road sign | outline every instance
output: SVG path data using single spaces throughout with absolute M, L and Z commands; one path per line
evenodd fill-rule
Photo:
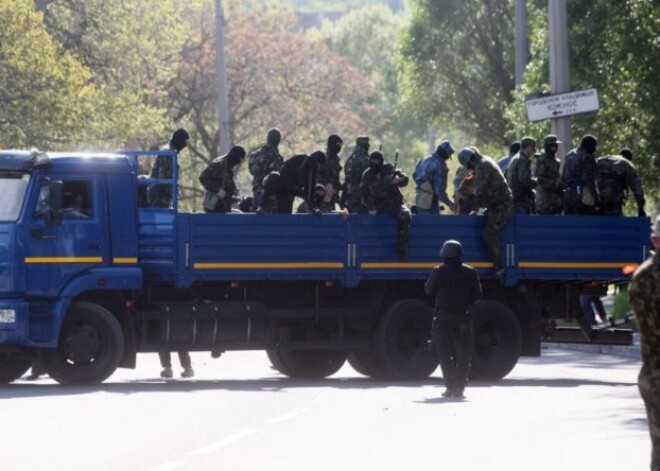
M 526 101 L 526 106 L 527 116 L 529 121 L 538 121 L 546 119 L 550 119 L 596 111 L 600 108 L 597 91 L 596 89 L 588 89 L 586 90 L 578 91 L 560 94 L 546 95 L 538 98 L 534 98 Z

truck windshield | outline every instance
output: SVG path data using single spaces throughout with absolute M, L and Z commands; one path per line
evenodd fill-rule
M 0 188 L 2 188 L 0 195 L 0 222 L 12 222 L 18 219 L 23 203 L 25 197 L 30 175 L 28 174 L 13 172 L 0 172 Z

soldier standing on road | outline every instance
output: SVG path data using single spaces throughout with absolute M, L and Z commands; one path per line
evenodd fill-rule
M 396 250 L 399 258 L 404 259 L 407 251 L 409 226 L 412 218 L 410 210 L 405 206 L 403 198 L 399 188 L 408 185 L 409 178 L 392 164 L 385 164 L 382 152 L 373 152 L 369 157 L 369 166 L 362 176 L 361 187 L 363 203 L 370 214 L 389 214 L 397 218 L 397 227 Z
M 173 197 L 171 184 L 157 184 L 149 189 L 148 196 L 149 206 L 154 207 L 167 208 L 171 207 Z M 169 179 L 173 177 L 173 158 L 169 156 L 160 155 L 155 160 L 150 177 L 154 179 Z M 182 128 L 175 131 L 169 143 L 169 149 L 174 151 L 178 154 L 187 146 L 190 137 L 188 132 Z
M 278 147 L 281 141 L 281 133 L 277 128 L 273 128 L 268 131 L 265 145 L 250 154 L 249 159 L 248 168 L 250 173 L 253 177 L 252 187 L 253 191 L 253 210 L 255 210 L 260 203 L 264 188 L 264 179 L 272 172 L 279 172 L 283 165 L 284 161 L 278 150 Z
M 536 173 L 537 185 L 535 204 L 537 214 L 561 214 L 563 207 L 563 197 L 564 185 L 561 178 L 560 169 L 560 162 L 556 155 L 560 142 L 555 135 L 549 135 L 544 138 L 544 152 L 537 158 Z
M 521 149 L 510 161 L 506 174 L 506 179 L 512 193 L 514 209 L 517 212 L 525 214 L 534 214 L 534 209 L 535 194 L 534 189 L 537 185 L 536 178 L 532 177 L 531 172 L 531 158 L 536 151 L 536 141 L 532 138 L 526 137 L 521 140 Z
M 183 369 L 181 373 L 181 378 L 189 378 L 194 377 L 194 371 L 192 367 L 190 355 L 187 351 L 177 351 L 180 364 Z M 159 356 L 162 369 L 160 376 L 163 378 L 168 379 L 173 377 L 171 354 L 169 351 L 160 351 Z
M 466 147 L 459 152 L 458 159 L 460 163 L 470 170 L 474 171 L 474 178 L 470 182 L 466 176 L 458 192 L 463 193 L 468 191 L 468 186 L 472 185 L 472 191 L 475 197 L 473 215 L 479 208 L 486 208 L 487 222 L 481 237 L 493 261 L 495 270 L 499 275 L 503 268 L 500 247 L 499 235 L 501 230 L 507 222 L 512 212 L 512 195 L 505 178 L 498 166 L 490 157 L 482 156 L 475 147 Z
M 235 182 L 235 174 L 241 163 L 245 160 L 246 152 L 244 148 L 239 146 L 234 146 L 226 155 L 218 157 L 212 161 L 200 175 L 199 180 L 206 191 L 204 202 L 204 210 L 207 212 L 222 212 L 226 213 L 231 212 L 232 199 L 238 194 L 238 188 Z
M 582 139 L 579 147 L 570 151 L 565 157 L 564 164 L 562 171 L 562 181 L 566 188 L 564 195 L 564 206 L 565 214 L 581 214 L 586 215 L 595 214 L 598 203 L 595 183 L 596 169 L 596 161 L 594 155 L 597 148 L 597 141 L 595 137 L 590 135 L 585 135 Z
M 344 168 L 345 178 L 343 192 L 341 199 L 345 207 L 352 213 L 366 213 L 367 209 L 363 204 L 362 200 L 361 181 L 363 174 L 369 166 L 369 137 L 358 137 L 356 140 L 356 145 L 353 151 L 347 160 Z
M 655 221 L 653 234 L 651 234 L 651 242 L 656 251 L 636 270 L 631 283 L 629 293 L 631 306 L 635 313 L 641 339 L 641 346 L 642 366 L 638 379 L 640 392 L 645 404 L 648 420 L 652 444 L 651 471 L 660 471 L 660 252 L 660 215 Z
M 619 156 L 605 156 L 597 159 L 596 185 L 602 214 L 623 216 L 623 207 L 625 203 L 627 190 L 631 189 L 638 207 L 638 216 L 646 216 L 644 208 L 645 204 L 644 192 L 641 179 L 632 161 L 632 152 L 626 148 L 622 148 Z
M 449 140 L 445 140 L 440 143 L 435 152 L 430 155 L 423 158 L 417 163 L 413 177 L 416 184 L 416 202 L 417 214 L 431 214 L 436 215 L 440 214 L 439 203 L 447 205 L 452 213 L 456 211 L 456 205 L 449 197 L 447 193 L 448 168 L 446 162 L 454 152 L 454 150 Z
M 472 320 L 469 311 L 474 304 L 482 298 L 482 291 L 479 278 L 475 269 L 461 262 L 463 254 L 462 246 L 457 240 L 447 240 L 443 245 L 439 255 L 443 258 L 443 265 L 433 269 L 424 287 L 427 295 L 435 296 L 435 305 L 432 337 L 434 346 L 437 350 L 441 368 L 446 387 L 443 397 L 464 397 L 464 389 L 467 383 L 470 368 L 473 341 Z
M 334 134 L 328 137 L 326 152 L 326 162 L 319 170 L 317 177 L 317 182 L 325 186 L 324 204 L 323 205 L 326 210 L 330 206 L 330 211 L 334 210 L 335 206 L 339 201 L 339 193 L 341 185 L 340 180 L 340 173 L 342 169 L 339 155 L 343 146 L 343 142 L 340 136 Z

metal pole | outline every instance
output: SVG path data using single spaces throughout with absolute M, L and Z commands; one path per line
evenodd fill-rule
M 35 10 L 41 12 L 45 15 L 47 6 L 47 0 L 35 0 Z
M 215 0 L 215 21 L 216 68 L 217 82 L 217 103 L 219 115 L 219 146 L 221 154 L 226 154 L 229 150 L 231 146 L 230 113 L 228 95 L 224 43 L 224 18 L 221 0 Z
M 528 63 L 529 57 L 528 51 L 527 22 L 527 15 L 526 0 L 516 0 L 515 7 L 515 83 L 516 87 L 520 86 L 523 82 L 524 71 Z
M 549 35 L 550 45 L 550 56 L 549 60 L 551 92 L 552 94 L 570 92 L 570 79 L 567 26 L 566 0 L 548 0 Z M 564 143 L 559 148 L 557 155 L 562 161 L 566 153 L 572 148 L 571 141 L 571 117 L 561 117 L 551 120 L 551 131 Z

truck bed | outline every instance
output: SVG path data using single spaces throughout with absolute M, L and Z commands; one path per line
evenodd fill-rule
M 426 279 L 431 268 L 439 262 L 438 250 L 445 240 L 453 237 L 463 244 L 465 262 L 477 268 L 483 278 L 495 277 L 493 266 L 482 244 L 481 234 L 485 221 L 485 216 L 414 216 L 411 224 L 409 249 L 405 260 L 399 260 L 395 252 L 396 222 L 391 216 L 352 215 L 346 220 L 339 214 L 310 215 L 306 214 L 283 215 L 175 213 L 171 210 L 144 208 L 139 212 L 139 261 L 147 278 L 186 287 L 196 281 L 285 280 L 335 280 L 347 287 L 357 286 L 362 280 L 385 280 Z M 624 280 L 623 268 L 641 263 L 649 253 L 650 219 L 633 217 L 515 215 L 502 232 L 502 245 L 506 268 L 502 284 L 514 285 L 521 280 Z

